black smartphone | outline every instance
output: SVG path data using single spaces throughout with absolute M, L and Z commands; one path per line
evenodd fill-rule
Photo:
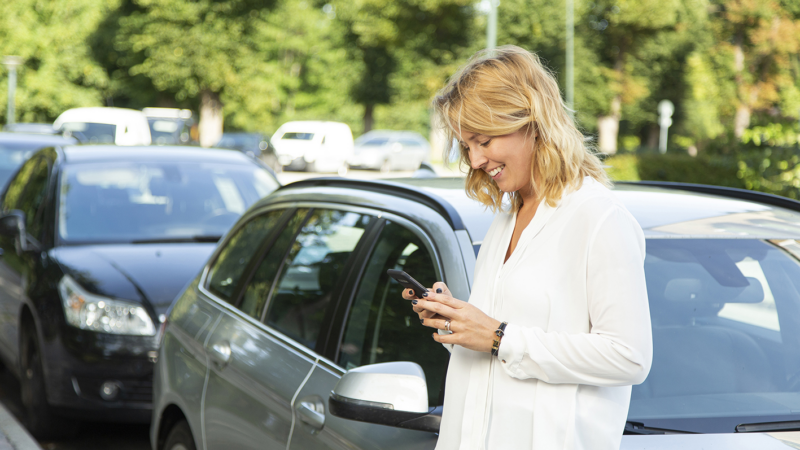
M 426 288 L 412 277 L 405 272 L 400 270 L 387 269 L 387 274 L 396 280 L 405 288 L 413 290 L 418 298 L 422 298 L 424 293 L 428 292 L 428 289 Z

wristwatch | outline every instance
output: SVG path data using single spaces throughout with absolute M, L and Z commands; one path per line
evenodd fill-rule
M 491 351 L 491 356 L 497 356 L 499 349 L 500 342 L 505 333 L 505 329 L 508 323 L 503 321 L 499 326 L 497 330 L 495 330 L 495 334 L 497 337 L 497 339 L 493 340 L 493 343 Z

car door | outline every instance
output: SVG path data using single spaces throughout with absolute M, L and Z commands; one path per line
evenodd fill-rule
M 0 236 L 0 248 L 2 252 L 0 259 L 0 342 L 4 358 L 8 361 L 16 363 L 19 344 L 19 322 L 21 309 L 26 300 L 29 288 L 36 288 L 36 268 L 42 263 L 39 251 L 22 251 L 20 239 L 26 239 L 35 246 L 39 246 L 44 228 L 43 218 L 50 178 L 51 163 L 49 158 L 42 156 L 36 156 L 25 163 L 9 184 L 2 202 L 2 213 L 6 214 L 13 210 L 25 212 L 25 223 L 28 236 L 17 238 L 9 236 Z
M 373 220 L 372 216 L 341 210 L 300 208 L 255 266 L 249 278 L 243 284 L 237 310 L 224 313 L 206 344 L 211 362 L 204 402 L 204 430 L 207 449 L 286 449 L 293 421 L 292 406 L 295 393 L 318 361 L 313 350 L 326 336 L 324 330 L 341 280 L 348 271 L 348 264 L 362 236 Z
M 331 354 L 333 360 L 321 359 L 296 396 L 294 406 L 297 417 L 290 445 L 290 450 L 331 449 L 433 449 L 436 443 L 437 434 L 351 421 L 333 416 L 327 410 L 327 399 L 340 378 L 347 369 L 369 364 L 394 361 L 412 361 L 420 365 L 426 373 L 430 406 L 440 406 L 443 401 L 443 388 L 449 353 L 445 348 L 431 340 L 431 330 L 421 325 L 409 302 L 404 301 L 401 296 L 402 287 L 385 273 L 389 269 L 404 270 L 427 287 L 441 278 L 441 271 L 435 258 L 432 244 L 417 227 L 399 218 L 384 220 L 378 238 L 372 246 L 360 277 L 352 283 L 351 295 L 342 297 L 342 310 L 345 317 L 340 340 Z M 315 418 L 309 411 L 318 413 Z

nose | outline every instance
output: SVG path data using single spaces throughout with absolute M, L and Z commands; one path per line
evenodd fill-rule
M 470 160 L 470 164 L 473 170 L 477 170 L 484 166 L 488 162 L 488 158 L 482 153 L 480 145 L 472 145 L 471 143 L 470 147 L 469 156 Z

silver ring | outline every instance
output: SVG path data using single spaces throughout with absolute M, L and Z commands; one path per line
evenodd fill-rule
M 451 322 L 448 318 L 445 322 L 445 325 L 446 331 L 451 332 L 450 328 Z

